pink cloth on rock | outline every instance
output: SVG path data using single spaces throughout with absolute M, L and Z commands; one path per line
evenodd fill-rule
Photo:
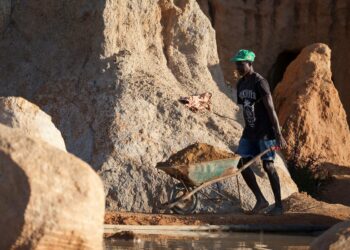
M 187 107 L 193 112 L 195 112 L 207 110 L 211 111 L 211 100 L 212 94 L 208 92 L 206 92 L 199 95 L 194 95 L 187 97 L 180 97 L 179 101 L 184 104 Z

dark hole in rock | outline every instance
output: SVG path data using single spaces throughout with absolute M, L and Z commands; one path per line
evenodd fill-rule
M 269 71 L 267 79 L 270 85 L 272 91 L 282 79 L 285 71 L 289 64 L 299 55 L 300 51 L 301 50 L 286 50 L 282 52 L 281 52 L 278 56 L 275 63 L 274 63 Z

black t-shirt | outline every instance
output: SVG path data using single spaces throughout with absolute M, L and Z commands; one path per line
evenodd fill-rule
M 254 140 L 263 139 L 275 139 L 273 128 L 273 126 L 271 122 L 266 108 L 262 100 L 262 97 L 271 94 L 268 82 L 259 74 L 254 71 L 252 74 L 244 77 L 239 80 L 237 84 L 237 98 L 238 104 L 243 105 L 243 113 L 245 122 L 245 126 L 242 137 L 248 139 Z

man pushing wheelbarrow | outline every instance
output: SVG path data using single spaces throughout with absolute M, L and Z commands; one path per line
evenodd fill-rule
M 237 151 L 241 158 L 238 164 L 238 168 L 242 167 L 254 157 L 269 148 L 273 147 L 286 148 L 286 142 L 282 136 L 277 116 L 275 110 L 268 82 L 261 75 L 254 71 L 253 66 L 255 55 L 252 51 L 241 49 L 237 53 L 230 61 L 235 63 L 237 70 L 241 77 L 237 84 L 237 103 L 243 107 L 243 114 L 245 122 L 245 126 L 239 144 Z M 270 182 L 275 199 L 275 206 L 265 214 L 270 215 L 280 215 L 284 212 L 281 200 L 281 193 L 279 177 L 274 166 L 275 151 L 270 151 L 261 157 L 263 163 L 263 167 L 267 174 Z M 250 212 L 252 214 L 257 213 L 265 208 L 269 205 L 262 193 L 257 183 L 256 178 L 251 168 L 246 168 L 241 172 L 245 181 L 254 194 L 256 199 L 256 203 L 254 207 Z
M 245 122 L 245 126 L 236 154 L 228 158 L 216 159 L 194 162 L 177 163 L 170 158 L 168 163 L 161 163 L 157 164 L 157 168 L 165 172 L 174 178 L 180 181 L 173 189 L 169 198 L 169 202 L 165 204 L 166 208 L 181 214 L 191 213 L 195 210 L 197 203 L 197 193 L 204 189 L 214 184 L 237 175 L 241 173 L 245 181 L 254 194 L 256 199 L 256 203 L 253 209 L 247 213 L 253 214 L 267 208 L 269 204 L 263 195 L 257 183 L 256 178 L 249 166 L 258 159 L 262 160 L 264 169 L 267 173 L 275 199 L 274 207 L 265 214 L 270 215 L 281 215 L 283 212 L 279 178 L 277 172 L 274 167 L 275 151 L 279 148 L 284 148 L 286 143 L 282 136 L 277 116 L 274 107 L 268 83 L 263 77 L 254 71 L 252 66 L 255 56 L 253 52 L 246 50 L 241 50 L 230 60 L 236 63 L 236 67 L 241 77 L 237 85 L 237 103 L 243 106 L 243 113 Z M 224 197 L 220 192 L 216 192 L 221 196 Z M 188 148 L 192 150 L 193 144 Z

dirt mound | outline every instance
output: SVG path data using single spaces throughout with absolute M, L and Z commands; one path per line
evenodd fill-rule
M 165 162 L 161 162 L 157 164 L 157 167 L 162 167 L 182 165 L 188 165 L 188 164 L 214 160 L 230 158 L 235 156 L 235 154 L 230 153 L 226 151 L 217 149 L 214 146 L 202 143 L 195 143 L 185 148 L 174 154 Z
M 295 193 L 283 201 L 285 209 L 288 213 L 303 213 L 316 214 L 336 218 L 340 220 L 345 220 L 350 219 L 350 208 L 346 206 L 338 204 L 331 204 L 321 201 L 317 200 L 313 198 L 309 195 L 305 193 Z
M 283 130 L 283 134 L 288 143 L 288 147 L 285 155 L 288 160 L 297 157 L 299 161 L 306 162 L 315 157 L 322 162 L 336 164 L 343 166 L 348 165 L 350 161 L 350 133 L 346 118 L 346 114 L 340 101 L 338 93 L 332 81 L 331 64 L 330 62 L 331 52 L 328 46 L 324 44 L 314 44 L 303 49 L 299 56 L 289 65 L 284 75 L 282 82 L 278 84 L 274 92 L 275 103 L 277 111 Z
M 339 203 L 350 207 L 350 197 L 347 192 L 344 192 L 344 190 L 350 190 L 350 168 L 342 166 L 328 164 L 322 168 L 326 168 L 332 178 L 322 187 L 318 196 L 322 200 L 330 203 L 339 204 Z

